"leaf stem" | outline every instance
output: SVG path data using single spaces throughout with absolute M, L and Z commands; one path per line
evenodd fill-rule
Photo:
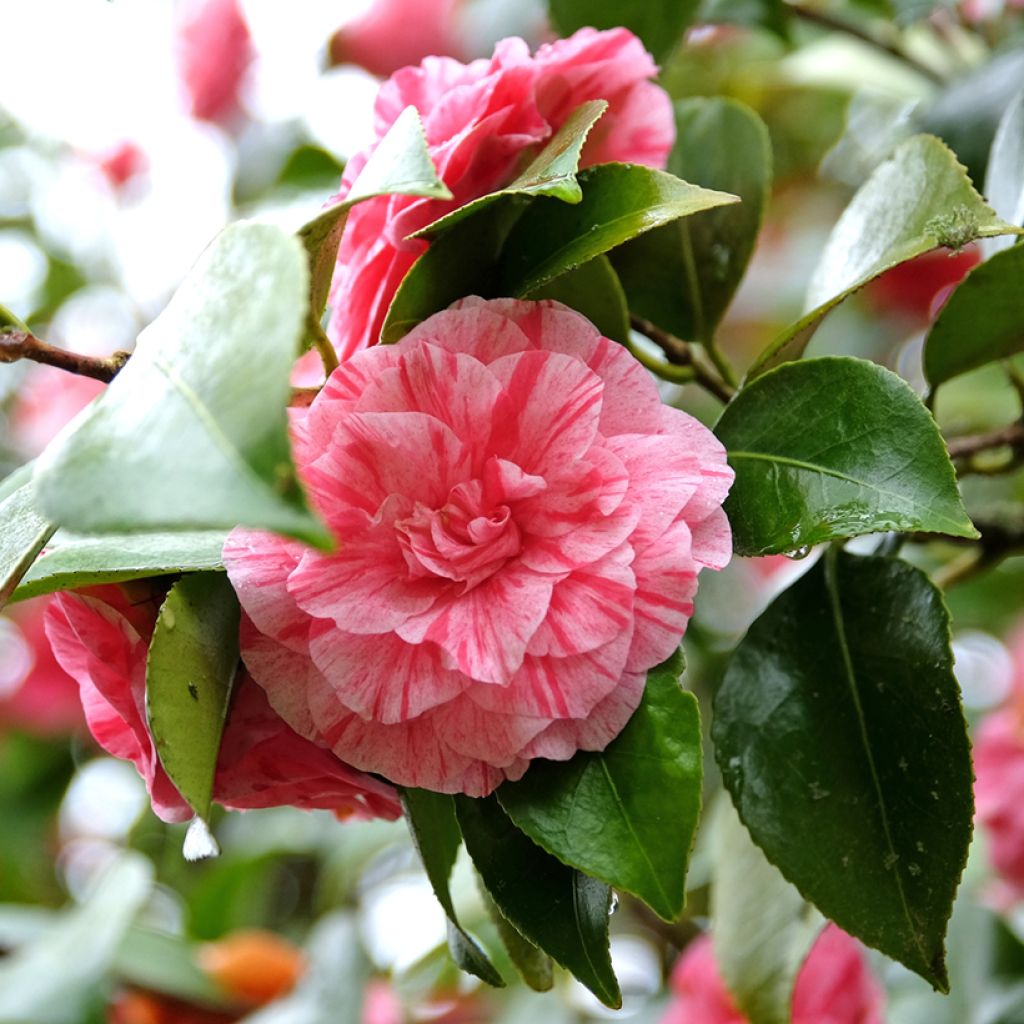
M 736 388 L 720 376 L 716 369 L 705 364 L 689 343 L 663 330 L 644 318 L 631 313 L 630 324 L 633 330 L 646 337 L 664 351 L 669 363 L 674 367 L 688 370 L 690 374 L 686 379 L 692 381 L 726 404 L 735 396 Z M 634 347 L 630 346 L 630 350 L 647 366 L 645 359 L 639 355 Z
M 857 39 L 889 55 L 934 84 L 944 84 L 944 78 L 936 71 L 908 53 L 896 43 L 876 36 L 855 23 L 834 16 L 817 8 L 791 2 L 788 6 L 793 15 L 802 20 L 828 30 L 845 34 Z
M 321 326 L 310 313 L 307 319 L 307 329 L 310 337 L 319 355 L 325 371 L 325 377 L 329 378 L 331 374 L 339 365 L 338 357 L 332 344 Z
M 24 359 L 55 367 L 62 370 L 108 383 L 117 375 L 127 362 L 131 353 L 118 350 L 108 357 L 95 357 L 72 352 L 47 344 L 27 331 L 0 331 L 0 363 L 13 363 Z

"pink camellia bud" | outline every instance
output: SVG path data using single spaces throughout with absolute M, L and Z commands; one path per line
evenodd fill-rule
M 465 56 L 457 28 L 457 11 L 463 0 L 376 0 L 366 12 L 337 31 L 329 44 L 332 64 L 353 63 L 376 75 L 387 76 L 408 65 L 417 64 L 427 56 L 445 56 L 463 60 Z
M 862 952 L 856 941 L 833 924 L 829 924 L 816 941 L 798 975 L 793 997 L 792 1024 L 883 1024 L 884 995 L 868 968 Z M 721 977 L 709 936 L 701 936 L 688 947 L 673 969 L 671 984 L 674 997 L 660 1024 L 746 1024 L 747 1019 L 736 1007 Z
M 681 411 L 663 405 L 651 377 L 623 346 L 603 337 L 588 320 L 559 303 L 468 298 L 426 320 L 397 344 L 360 350 L 336 370 L 305 415 L 294 420 L 296 459 L 311 500 L 340 543 L 331 554 L 255 530 L 236 529 L 224 549 L 225 565 L 251 623 L 243 630 L 242 657 L 273 706 L 296 731 L 333 749 L 342 760 L 402 785 L 483 796 L 505 779 L 519 779 L 535 756 L 566 761 L 579 749 L 602 750 L 622 729 L 642 696 L 647 671 L 676 651 L 691 613 L 700 569 L 724 567 L 731 555 L 731 533 L 721 506 L 733 478 L 722 446 L 708 429 Z
M 165 821 L 185 821 L 193 814 L 161 766 L 147 721 L 145 706 L 146 659 L 162 594 L 145 584 L 135 584 L 130 598 L 125 588 L 109 585 L 55 595 L 46 613 L 46 631 L 58 663 L 78 684 L 88 726 L 99 745 L 114 757 L 132 761 L 146 783 L 155 812 Z M 213 800 L 230 809 L 249 809 L 282 805 L 332 810 L 340 817 L 397 817 L 401 810 L 392 788 L 349 767 L 323 748 L 297 735 L 270 707 L 263 691 L 243 672 L 237 681 L 224 731 L 214 785 Z
M 600 32 L 584 28 L 571 37 L 541 46 L 532 57 L 524 40 L 512 38 L 499 42 L 492 57 L 464 64 L 446 57 L 427 57 L 419 66 L 402 68 L 382 85 L 375 107 L 375 129 L 379 141 L 407 106 L 415 106 L 423 120 L 429 151 L 441 177 L 455 198 L 449 201 L 386 195 L 357 205 L 349 215 L 332 286 L 331 337 L 342 358 L 378 341 L 386 311 L 400 283 L 428 242 L 407 237 L 458 206 L 507 185 L 582 102 L 605 98 L 610 107 L 591 132 L 581 157 L 583 167 L 613 160 L 663 168 L 675 137 L 674 117 L 669 96 L 650 80 L 658 69 L 638 38 L 624 28 Z M 337 200 L 343 200 L 373 148 L 349 160 Z
M 933 320 L 950 294 L 965 276 L 981 260 L 976 246 L 971 245 L 955 252 L 943 249 L 932 251 L 890 269 L 866 287 L 865 293 L 871 303 L 881 312 L 899 315 L 924 325 Z
M 237 110 L 239 89 L 253 56 L 250 32 L 237 0 L 183 0 L 178 9 L 176 48 L 180 76 L 187 96 L 189 111 L 196 119 L 219 123 L 227 122 Z

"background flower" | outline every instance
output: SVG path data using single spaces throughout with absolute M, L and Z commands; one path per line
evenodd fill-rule
M 638 39 L 624 28 L 601 32 L 585 28 L 569 38 L 541 46 L 533 58 L 521 38 L 500 41 L 492 58 L 464 64 L 449 58 L 427 57 L 418 67 L 403 68 L 382 85 L 375 108 L 375 132 L 380 140 L 404 108 L 413 104 L 422 117 L 431 157 L 454 198 L 446 201 L 399 196 L 380 197 L 357 205 L 349 216 L 332 287 L 331 337 L 342 357 L 376 342 L 389 304 L 403 277 L 428 243 L 406 237 L 454 208 L 508 184 L 536 151 L 582 102 L 599 98 L 609 101 L 609 110 L 595 128 L 583 151 L 582 166 L 616 160 L 663 167 L 674 139 L 674 120 L 668 96 L 649 80 L 658 70 Z M 348 161 L 338 199 L 344 198 L 373 148 Z
M 792 1024 L 882 1024 L 884 1001 L 882 991 L 872 976 L 857 942 L 834 924 L 829 924 L 818 938 L 799 973 L 793 995 Z M 689 945 L 673 970 L 671 986 L 675 997 L 660 1024 L 745 1024 L 747 1019 L 735 1006 L 718 970 L 710 936 L 701 936 Z
M 111 585 L 58 594 L 51 600 L 45 627 L 58 662 L 79 684 L 86 720 L 95 740 L 111 755 L 133 762 L 146 783 L 155 812 L 165 821 L 187 821 L 193 814 L 161 766 L 145 715 L 146 658 L 161 595 L 141 589 L 130 598 L 123 588 Z M 232 809 L 293 805 L 305 809 L 330 809 L 343 816 L 396 818 L 401 811 L 391 788 L 348 767 L 327 751 L 296 735 L 270 708 L 261 689 L 243 672 L 238 678 L 223 735 L 213 793 L 214 801 Z
M 402 784 L 482 796 L 507 777 L 519 778 L 533 756 L 565 760 L 578 749 L 601 749 L 619 732 L 640 700 L 646 671 L 673 653 L 686 627 L 701 567 L 722 568 L 731 552 L 729 526 L 720 507 L 733 476 L 720 443 L 697 420 L 661 404 L 654 382 L 623 347 L 602 337 L 587 320 L 558 303 L 468 299 L 427 320 L 397 345 L 363 350 L 333 373 L 296 432 L 296 458 L 314 503 L 340 542 L 330 555 L 258 531 L 234 530 L 224 551 L 230 577 L 253 624 L 243 631 L 243 658 L 279 713 L 300 733 L 329 745 L 346 761 Z

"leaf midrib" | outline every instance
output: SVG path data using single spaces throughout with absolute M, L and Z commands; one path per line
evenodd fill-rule
M 850 475 L 829 467 L 777 454 L 753 452 L 742 450 L 729 450 L 728 455 L 729 459 L 744 459 L 777 463 L 809 472 L 833 477 L 899 501 L 916 510 L 921 509 L 926 513 L 951 526 L 957 531 L 963 530 L 965 524 L 957 521 L 940 512 L 932 506 L 919 501 L 910 496 L 889 490 L 877 484 Z
M 889 854 L 893 859 L 892 868 L 902 910 L 915 944 L 925 963 L 931 961 L 915 923 L 907 900 L 900 869 L 900 856 L 894 844 L 884 795 L 870 742 L 851 652 L 848 643 L 836 575 L 837 569 L 838 549 L 833 546 L 826 552 L 824 566 L 824 579 L 838 644 L 841 652 L 845 676 L 854 706 L 861 742 L 869 768 L 872 782 L 875 792 L 885 841 Z

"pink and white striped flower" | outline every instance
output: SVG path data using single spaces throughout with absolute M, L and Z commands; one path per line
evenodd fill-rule
M 601 749 L 621 730 L 640 700 L 646 672 L 676 649 L 689 619 L 700 568 L 722 568 L 732 553 L 729 526 L 720 507 L 733 477 L 722 447 L 709 431 L 685 413 L 663 406 L 651 379 L 623 347 L 603 337 L 587 320 L 558 303 L 467 299 L 425 321 L 399 344 L 360 351 L 336 370 L 295 430 L 296 459 L 313 502 L 339 541 L 330 555 L 264 533 L 238 529 L 223 552 L 230 576 L 250 621 L 243 631 L 243 659 L 279 714 L 299 733 L 331 747 L 341 759 L 399 784 L 481 796 L 524 772 L 531 758 L 569 759 L 577 749 Z

